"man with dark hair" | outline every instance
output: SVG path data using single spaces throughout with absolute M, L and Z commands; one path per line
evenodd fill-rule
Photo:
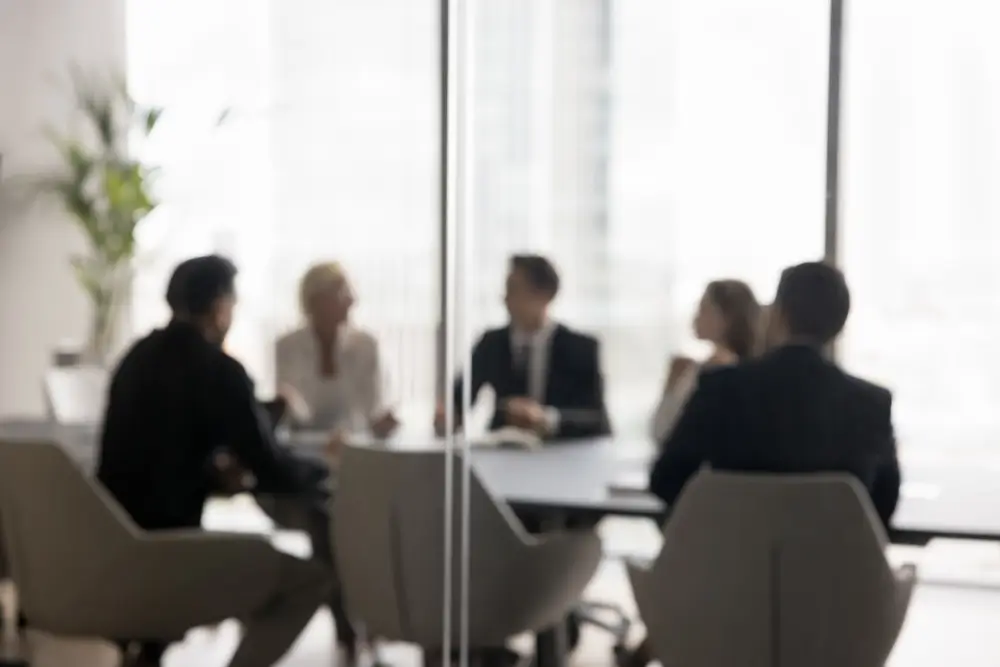
M 560 278 L 552 262 L 540 255 L 524 254 L 512 256 L 506 282 L 505 303 L 511 321 L 507 326 L 486 331 L 474 346 L 470 374 L 472 403 L 485 385 L 491 386 L 495 394 L 496 406 L 490 425 L 491 430 L 512 427 L 530 432 L 545 440 L 561 440 L 608 435 L 610 428 L 604 397 L 603 377 L 600 366 L 598 341 L 593 337 L 573 330 L 552 320 L 548 311 L 560 288 Z M 460 377 L 455 383 L 453 393 L 457 427 L 462 421 L 463 383 Z M 579 622 L 574 613 L 568 621 L 568 636 L 571 649 L 579 641 Z M 440 435 L 444 432 L 444 407 L 439 405 L 435 417 L 435 428 Z M 525 528 L 537 533 L 540 526 L 535 516 L 521 516 Z M 508 661 L 514 661 L 517 656 L 507 655 Z
M 485 332 L 472 350 L 471 393 L 473 403 L 483 386 L 490 385 L 496 394 L 496 409 L 490 424 L 492 430 L 510 426 L 530 431 L 545 439 L 563 439 L 605 435 L 610 432 L 603 392 L 603 380 L 599 360 L 599 344 L 595 338 L 572 330 L 550 319 L 548 311 L 559 290 L 560 280 L 557 271 L 549 260 L 539 255 L 516 255 L 511 258 L 506 284 L 505 302 L 510 318 L 510 325 Z M 456 409 L 457 421 L 461 422 L 462 382 L 460 378 L 454 385 L 453 399 Z M 439 406 L 435 419 L 437 430 L 443 433 L 443 407 Z
M 888 390 L 845 373 L 823 355 L 824 348 L 835 340 L 845 326 L 850 306 L 849 291 L 841 271 L 823 263 L 810 261 L 784 270 L 768 318 L 773 349 L 757 360 L 742 365 L 705 372 L 652 471 L 649 489 L 668 503 L 674 503 L 685 484 L 705 463 L 716 469 L 786 473 L 841 472 L 852 474 L 867 488 L 882 522 L 888 527 L 898 499 L 901 480 L 891 417 L 891 395 Z
M 245 636 L 230 665 L 269 666 L 284 654 L 320 605 L 330 600 L 330 548 L 326 537 L 329 527 L 325 495 L 317 490 L 315 470 L 274 443 L 272 427 L 256 399 L 253 383 L 240 363 L 221 348 L 234 317 L 236 267 L 226 258 L 212 255 L 181 262 L 170 279 L 166 297 L 173 314 L 170 323 L 135 343 L 121 361 L 112 378 L 102 432 L 98 478 L 138 525 L 147 530 L 198 528 L 207 496 L 219 491 L 219 472 L 214 464 L 220 451 L 226 451 L 252 476 L 254 493 L 274 495 L 298 504 L 313 523 L 314 553 L 326 566 L 281 555 L 279 572 L 274 572 L 274 559 L 257 564 L 248 560 L 232 566 L 246 568 L 245 587 L 260 587 L 260 608 L 232 610 L 232 616 L 245 622 Z M 191 606 L 192 626 L 223 620 L 199 618 L 198 598 L 225 597 L 228 591 L 178 591 L 179 600 L 149 600 L 150 607 Z M 158 665 L 166 644 L 143 643 L 136 665 Z
M 842 332 L 850 309 L 850 294 L 841 271 L 821 262 L 810 262 L 787 268 L 782 274 L 773 304 L 767 310 L 767 342 L 771 349 L 763 357 L 744 364 L 705 371 L 650 473 L 650 490 L 671 505 L 678 499 L 686 483 L 704 464 L 719 470 L 776 473 L 840 472 L 854 475 L 867 489 L 879 516 L 887 528 L 898 501 L 901 479 L 891 418 L 891 395 L 888 390 L 849 375 L 824 357 L 824 349 Z M 647 641 L 620 662 L 626 667 L 642 667 L 652 660 L 649 645 Z

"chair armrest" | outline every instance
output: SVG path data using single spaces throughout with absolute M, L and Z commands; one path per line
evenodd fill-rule
M 535 561 L 540 568 L 556 568 L 571 565 L 578 566 L 581 570 L 596 569 L 602 557 L 601 540 L 595 531 L 589 529 L 552 532 L 538 536 L 528 549 L 531 559 Z
M 548 533 L 527 544 L 510 564 L 504 586 L 513 581 L 518 582 L 518 588 L 527 593 L 523 596 L 532 609 L 531 629 L 537 629 L 554 624 L 573 607 L 592 578 L 602 558 L 601 541 L 594 530 Z
M 656 562 L 638 558 L 634 559 L 627 559 L 625 563 L 627 575 L 635 595 L 640 596 L 642 591 L 647 590 L 651 585 L 653 577 L 653 568 Z
M 896 588 L 896 603 L 900 616 L 905 617 L 917 580 L 917 567 L 913 564 L 904 564 L 893 571 Z
M 155 573 L 183 568 L 214 572 L 221 576 L 226 572 L 257 572 L 262 577 L 272 576 L 277 581 L 282 554 L 273 548 L 265 537 L 252 534 L 194 530 L 174 530 L 146 533 L 137 541 L 127 555 L 127 566 L 131 571 L 123 574 L 126 578 L 140 581 L 147 576 L 156 576 Z

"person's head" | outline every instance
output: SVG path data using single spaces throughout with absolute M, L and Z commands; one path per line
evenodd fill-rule
M 695 333 L 698 338 L 733 353 L 741 360 L 751 357 L 757 350 L 760 319 L 760 307 L 751 289 L 746 283 L 736 280 L 717 280 L 708 284 L 701 300 L 694 322 Z
M 528 328 L 540 326 L 547 316 L 547 309 L 559 291 L 560 281 L 558 273 L 552 263 L 541 255 L 514 255 L 510 261 L 510 267 L 506 282 L 505 303 L 512 321 L 517 326 Z
M 187 321 L 197 326 L 207 339 L 216 344 L 222 344 L 232 324 L 233 312 L 236 302 L 235 279 L 238 271 L 231 261 L 219 255 L 209 255 L 189 259 L 179 264 L 174 270 L 168 283 L 166 299 L 175 319 Z
M 299 297 L 302 311 L 312 327 L 320 334 L 332 336 L 343 323 L 347 321 L 351 309 L 355 301 L 352 288 L 342 267 L 336 262 L 323 262 L 315 265 L 308 269 L 301 280 Z
M 842 331 L 846 323 L 850 309 L 850 294 L 843 273 L 836 268 L 822 262 L 807 262 L 787 268 L 782 273 L 770 314 L 770 326 L 775 344 L 801 343 L 821 347 L 833 341 Z

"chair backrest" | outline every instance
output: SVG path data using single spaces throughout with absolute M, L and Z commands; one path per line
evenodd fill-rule
M 888 628 L 898 628 L 894 578 L 884 554 L 886 538 L 864 490 L 852 477 L 837 475 L 782 476 L 714 473 L 703 472 L 687 486 L 666 527 L 664 546 L 652 572 L 650 590 L 636 591 L 651 635 L 669 637 L 658 654 L 670 664 L 731 665 L 746 667 L 805 665 L 816 667 L 883 665 L 897 637 Z
M 65 424 L 96 424 L 101 420 L 106 401 L 109 381 L 109 374 L 105 369 L 94 366 L 78 366 L 65 368 L 54 368 L 46 371 L 44 391 L 50 418 L 56 423 Z
M 439 451 L 398 451 L 350 447 L 342 454 L 340 481 L 334 512 L 334 543 L 347 605 L 373 635 L 430 646 L 439 644 L 443 631 L 445 547 L 446 453 Z M 482 607 L 479 601 L 492 597 L 488 587 L 497 585 L 498 576 L 515 550 L 524 546 L 525 534 L 507 506 L 494 500 L 473 471 L 468 490 L 470 512 L 469 607 L 472 611 Z M 454 456 L 451 490 L 453 526 L 452 561 L 452 609 L 458 614 L 462 535 L 460 522 L 462 458 Z M 483 617 L 483 628 L 479 628 L 476 613 L 470 618 L 469 637 L 475 638 L 489 632 L 489 618 Z
M 124 511 L 104 490 L 85 476 L 59 445 L 40 442 L 0 442 L 0 520 L 4 533 L 4 544 L 12 578 L 18 587 L 21 604 L 27 615 L 43 626 L 49 610 L 59 608 L 77 598 L 78 594 L 98 578 L 136 538 L 138 530 Z

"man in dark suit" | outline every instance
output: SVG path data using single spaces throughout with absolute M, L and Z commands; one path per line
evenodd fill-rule
M 610 435 L 610 425 L 604 399 L 604 386 L 599 357 L 599 343 L 594 337 L 575 331 L 550 319 L 549 308 L 559 291 L 560 278 L 552 262 L 540 255 L 516 255 L 511 258 L 504 300 L 510 317 L 510 325 L 485 332 L 473 348 L 471 370 L 471 395 L 473 404 L 484 385 L 491 385 L 496 397 L 496 408 L 490 423 L 491 431 L 510 426 L 529 431 L 548 441 Z M 453 396 L 457 426 L 462 422 L 463 382 L 461 378 L 455 382 Z M 571 649 L 579 642 L 579 621 L 574 613 L 568 620 L 568 638 Z M 525 528 L 532 532 L 540 532 L 543 527 L 536 516 L 520 516 Z M 444 409 L 439 406 L 435 418 L 435 427 L 440 435 L 444 432 Z M 566 528 L 588 528 L 592 526 L 575 525 Z
M 120 362 L 111 383 L 101 439 L 98 478 L 141 528 L 152 530 L 200 527 L 205 500 L 222 486 L 239 487 L 245 470 L 254 480 L 248 483 L 256 493 L 272 494 L 296 504 L 311 530 L 315 557 L 324 567 L 288 556 L 282 568 L 289 573 L 318 570 L 327 580 L 332 572 L 327 496 L 319 486 L 315 467 L 296 458 L 275 443 L 269 420 L 256 400 L 254 386 L 242 365 L 221 348 L 234 314 L 236 267 L 220 256 L 192 258 L 177 267 L 168 287 L 167 299 L 173 314 L 169 324 L 138 341 Z M 265 651 L 249 631 L 232 664 L 250 665 L 276 651 L 278 657 L 288 648 L 273 645 L 286 639 L 289 646 L 301 628 L 290 634 L 286 628 Z M 166 646 L 148 643 L 143 646 L 138 665 L 157 665 Z M 337 597 L 331 604 L 338 619 L 338 641 L 353 641 Z M 281 586 L 282 573 L 275 582 L 272 573 L 261 571 L 258 577 L 248 577 L 246 586 Z M 273 613 L 280 613 L 282 589 L 271 592 Z M 329 590 L 326 582 L 313 586 L 310 596 Z M 219 466 L 219 460 L 238 460 L 238 466 Z M 244 615 L 253 610 L 233 610 Z M 271 629 L 282 623 L 272 620 Z
M 681 418 L 651 472 L 650 490 L 669 504 L 677 499 L 686 483 L 704 464 L 722 470 L 780 473 L 842 472 L 852 474 L 866 487 L 880 517 L 887 527 L 898 502 L 901 479 L 891 418 L 891 392 L 846 373 L 824 357 L 824 349 L 843 331 L 851 301 L 842 272 L 823 263 L 798 264 L 783 272 L 769 316 L 770 339 L 775 348 L 756 361 L 704 373 Z
M 491 385 L 496 395 L 497 407 L 490 423 L 491 430 L 512 426 L 531 431 L 545 439 L 565 439 L 607 435 L 610 429 L 603 393 L 603 380 L 599 360 L 599 344 L 595 338 L 572 330 L 550 319 L 548 310 L 559 289 L 559 275 L 550 261 L 538 255 L 516 255 L 511 260 L 506 285 L 505 303 L 510 317 L 510 325 L 485 332 L 473 348 L 471 370 L 471 394 L 473 403 L 484 385 Z M 462 408 L 462 379 L 455 383 L 453 398 L 459 422 Z M 443 432 L 443 409 L 439 408 L 435 421 L 439 432 Z
M 783 271 L 774 303 L 768 310 L 766 340 L 771 349 L 762 358 L 738 365 L 705 371 L 651 471 L 649 489 L 669 505 L 677 500 L 687 482 L 705 465 L 717 470 L 778 473 L 844 472 L 854 475 L 865 486 L 882 521 L 887 527 L 897 504 L 901 481 L 891 418 L 891 395 L 888 390 L 845 373 L 824 357 L 824 351 L 842 331 L 850 309 L 850 294 L 841 271 L 823 263 L 811 262 L 791 267 Z M 646 641 L 618 661 L 622 667 L 645 667 L 653 657 Z

